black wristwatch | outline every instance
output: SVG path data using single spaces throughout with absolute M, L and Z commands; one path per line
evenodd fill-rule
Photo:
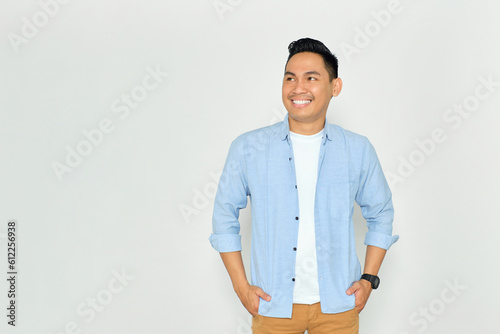
M 371 283 L 372 289 L 377 289 L 379 285 L 380 281 L 379 277 L 375 275 L 365 274 L 363 274 L 360 278 L 368 281 Z

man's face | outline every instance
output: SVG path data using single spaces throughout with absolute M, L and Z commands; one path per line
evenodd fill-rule
M 292 119 L 298 122 L 308 123 L 316 121 L 325 117 L 331 97 L 339 94 L 340 90 L 338 80 L 341 88 L 341 82 L 339 78 L 330 81 L 322 56 L 318 54 L 309 52 L 301 52 L 292 56 L 286 66 L 282 89 L 282 97 L 284 105 Z

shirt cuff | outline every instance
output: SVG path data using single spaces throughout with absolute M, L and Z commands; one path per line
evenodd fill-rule
M 241 246 L 241 234 L 215 234 L 211 233 L 209 240 L 213 248 L 219 252 L 228 252 L 241 251 L 242 247 Z
M 374 246 L 388 250 L 391 246 L 393 244 L 399 239 L 399 235 L 397 235 L 391 236 L 383 233 L 371 231 L 367 231 L 364 243 L 366 245 L 370 245 Z

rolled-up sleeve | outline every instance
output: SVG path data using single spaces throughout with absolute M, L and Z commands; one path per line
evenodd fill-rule
M 363 215 L 367 222 L 368 230 L 365 237 L 364 245 L 373 245 L 387 250 L 399 239 L 398 235 L 392 235 L 392 231 L 394 215 L 394 210 L 392 200 L 392 195 L 374 148 L 365 136 L 366 141 L 364 146 L 359 186 L 356 196 L 356 201 L 360 207 Z
M 219 252 L 241 251 L 241 242 L 239 216 L 239 210 L 247 206 L 248 187 L 245 175 L 245 166 L 242 142 L 237 139 L 231 143 L 229 151 L 219 182 L 215 199 L 212 220 L 212 233 L 209 238 L 212 247 Z

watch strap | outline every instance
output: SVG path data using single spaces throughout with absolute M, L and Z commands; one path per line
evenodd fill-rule
M 364 279 L 370 282 L 372 287 L 372 289 L 377 289 L 380 281 L 379 277 L 375 275 L 365 274 L 364 273 L 361 277 L 361 279 Z

